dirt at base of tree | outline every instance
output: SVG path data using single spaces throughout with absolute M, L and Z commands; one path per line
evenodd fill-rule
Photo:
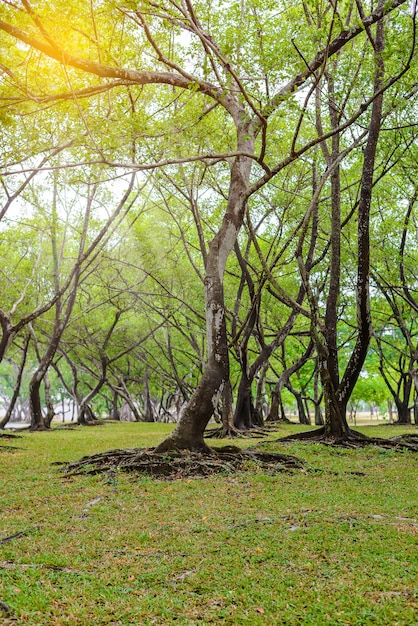
M 78 475 L 107 473 L 109 480 L 115 477 L 117 471 L 129 472 L 160 479 L 172 480 L 197 477 L 205 477 L 220 473 L 229 474 L 256 466 L 270 473 L 299 470 L 304 468 L 304 462 L 295 456 L 261 452 L 250 450 L 242 450 L 234 446 L 227 446 L 220 448 L 212 448 L 213 454 L 204 454 L 196 452 L 180 451 L 175 451 L 168 453 L 156 453 L 151 449 L 117 449 L 90 456 L 84 457 L 77 461 L 66 464 L 62 470 L 65 476 L 70 477 Z

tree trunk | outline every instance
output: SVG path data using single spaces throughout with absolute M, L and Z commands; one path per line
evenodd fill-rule
M 45 415 L 44 419 L 44 423 L 46 428 L 50 428 L 53 419 L 55 415 L 54 407 L 52 402 L 51 393 L 50 381 L 47 373 L 44 378 L 45 401 L 47 409 L 46 417 Z
M 325 424 L 324 419 L 322 411 L 320 404 L 315 402 L 314 405 L 314 421 L 315 425 L 322 426 Z
M 296 399 L 298 415 L 300 424 L 309 425 L 311 424 L 311 421 L 308 413 L 307 413 L 305 404 L 303 398 L 302 393 L 297 390 L 293 387 L 289 381 L 286 384 L 287 389 L 289 390 Z
M 251 168 L 251 161 L 245 157 L 239 156 L 234 159 L 231 169 L 231 175 L 227 209 L 220 228 L 210 245 L 207 258 L 205 281 L 205 297 L 206 329 L 208 360 L 201 380 L 194 393 L 186 406 L 174 431 L 156 448 L 157 453 L 174 449 L 183 449 L 209 451 L 203 437 L 205 429 L 212 416 L 225 385 L 229 379 L 229 359 L 226 326 L 223 283 L 226 261 L 234 246 L 238 232 L 243 222 L 246 204 L 245 194 L 247 190 Z M 238 140 L 238 150 L 250 153 L 254 151 L 254 141 L 250 136 L 251 128 L 247 125 L 239 129 Z
M 228 380 L 225 385 L 223 390 L 222 397 L 222 436 L 224 437 L 231 436 L 234 431 L 234 420 L 233 399 L 232 386 L 230 380 Z
M 79 425 L 87 426 L 95 423 L 97 420 L 90 406 L 84 402 L 80 406 L 77 421 Z
M 382 20 L 377 24 L 374 45 L 375 74 L 374 79 L 374 93 L 377 94 L 373 102 L 367 143 L 364 152 L 362 175 L 358 211 L 358 221 L 357 280 L 356 287 L 357 309 L 357 336 L 355 345 L 342 378 L 338 384 L 338 369 L 333 361 L 335 329 L 330 332 L 328 325 L 336 325 L 336 295 L 329 293 L 332 301 L 332 314 L 326 317 L 325 345 L 317 345 L 318 353 L 321 362 L 320 370 L 325 406 L 325 433 L 327 437 L 339 438 L 352 436 L 346 420 L 347 404 L 357 381 L 367 355 L 371 334 L 371 321 L 369 283 L 370 275 L 370 213 L 374 168 L 382 116 L 383 92 L 379 93 L 383 84 L 384 72 L 383 52 L 384 48 L 384 28 Z M 333 263 L 336 263 L 340 253 L 338 248 L 333 255 Z M 340 246 L 339 240 L 335 240 L 335 245 Z M 341 219 L 336 214 L 335 219 Z
M 411 423 L 411 412 L 409 406 L 409 402 L 402 401 L 398 399 L 395 399 L 395 403 L 397 408 L 397 412 L 398 416 L 397 423 L 406 425 Z
M 234 425 L 236 429 L 244 431 L 253 427 L 252 417 L 254 412 L 252 393 L 251 382 L 245 372 L 242 373 L 238 390 L 237 397 L 234 420 Z
M 393 414 L 393 404 L 391 399 L 389 397 L 387 401 L 388 410 L 389 424 L 393 424 L 394 423 Z
M 144 407 L 143 418 L 145 422 L 155 422 L 155 415 L 153 409 L 149 388 L 148 379 L 148 368 L 146 368 L 144 376 Z
M 266 414 L 265 391 L 265 381 L 267 372 L 269 364 L 267 360 L 261 369 L 260 374 L 258 378 L 257 384 L 256 403 L 256 409 L 263 422 Z
M 314 396 L 313 400 L 314 404 L 314 419 L 315 425 L 322 426 L 324 425 L 324 418 L 322 413 L 321 404 L 322 397 L 319 393 L 319 374 L 317 366 L 316 366 L 314 374 L 314 384 L 313 382 L 314 390 Z
M 34 376 L 30 383 L 29 389 L 30 409 L 31 420 L 30 431 L 45 430 L 47 427 L 45 423 L 42 411 L 42 407 L 40 395 L 40 389 L 43 378 L 44 377 Z
M 31 334 L 27 333 L 23 347 L 21 362 L 20 363 L 13 394 L 6 412 L 2 420 L 0 420 L 0 429 L 3 429 L 9 421 L 13 413 L 19 395 L 22 378 L 27 356 L 30 339 L 30 335 Z
M 112 420 L 120 421 L 120 411 L 118 407 L 119 393 L 115 390 L 113 390 L 112 404 L 111 415 Z

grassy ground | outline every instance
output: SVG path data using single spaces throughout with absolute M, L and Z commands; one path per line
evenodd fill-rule
M 0 600 L 12 610 L 9 618 L 0 612 L 0 623 L 34 625 L 195 625 L 199 624 L 315 626 L 357 625 L 418 626 L 418 457 L 409 452 L 385 451 L 377 448 L 345 450 L 298 443 L 262 446 L 266 449 L 297 455 L 308 462 L 308 471 L 269 476 L 256 469 L 233 475 L 183 481 L 161 482 L 124 475 L 62 479 L 53 461 L 72 461 L 83 455 L 114 448 L 152 446 L 172 427 L 159 424 L 110 424 L 103 427 L 30 434 L 25 432 L 20 440 L 1 440 L 1 444 L 18 446 L 16 451 L 0 451 L 0 540 L 17 533 L 25 533 L 0 545 Z M 366 434 L 388 436 L 405 432 L 396 426 L 364 427 Z M 300 428 L 285 425 L 272 439 Z

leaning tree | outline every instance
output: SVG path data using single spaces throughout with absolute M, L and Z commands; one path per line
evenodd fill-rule
M 400 27 L 404 34 L 402 46 L 414 38 L 408 23 L 410 15 L 398 11 L 405 0 L 383 2 L 368 14 L 360 1 L 356 10 L 331 3 L 324 8 L 320 27 L 300 19 L 309 6 L 292 7 L 286 20 L 273 3 L 260 9 L 255 3 L 233 5 L 216 14 L 210 3 L 187 0 L 180 4 L 167 0 L 158 4 L 146 2 L 83 8 L 78 2 L 54 0 L 35 8 L 26 0 L 19 6 L 3 3 L 0 28 L 7 36 L 8 43 L 19 42 L 17 48 L 10 45 L 2 49 L 1 62 L 7 77 L 6 95 L 32 111 L 54 106 L 58 114 L 77 113 L 86 133 L 85 158 L 106 167 L 148 171 L 196 160 L 228 173 L 228 185 L 217 229 L 208 246 L 204 281 L 206 318 L 207 360 L 203 375 L 174 432 L 156 449 L 162 451 L 175 448 L 206 450 L 203 434 L 229 376 L 229 366 L 224 299 L 225 266 L 251 204 L 251 197 L 313 148 L 330 137 L 350 130 L 358 120 L 362 126 L 370 106 L 409 69 L 411 58 L 403 59 L 375 91 L 355 100 L 349 116 L 340 120 L 337 127 L 325 128 L 322 135 L 312 132 L 308 106 L 318 81 L 330 67 L 335 56 L 347 55 L 347 69 L 355 83 L 357 70 L 348 60 L 358 54 L 357 41 L 362 40 L 362 54 L 369 56 L 374 52 L 373 25 L 385 21 L 395 49 Z M 95 107 L 84 104 L 86 100 L 98 102 Z M 207 135 L 203 145 L 199 134 L 205 131 Z M 369 70 L 369 80 L 373 82 L 374 69 Z M 386 18 L 390 13 L 396 27 Z M 300 24 L 295 36 L 295 23 Z

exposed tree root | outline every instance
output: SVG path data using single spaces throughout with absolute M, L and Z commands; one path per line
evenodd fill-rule
M 269 472 L 280 472 L 304 468 L 304 463 L 295 456 L 261 452 L 250 450 L 243 450 L 234 446 L 226 446 L 221 448 L 211 448 L 211 454 L 204 454 L 196 452 L 174 451 L 163 453 L 157 453 L 149 449 L 117 449 L 94 455 L 84 457 L 77 461 L 67 464 L 63 469 L 63 473 L 69 477 L 82 474 L 90 474 L 107 473 L 109 477 L 114 477 L 116 471 L 131 472 L 156 478 L 172 480 L 193 477 L 204 477 L 219 473 L 224 473 L 228 474 L 244 470 L 248 467 L 255 465 Z
M 10 616 L 11 614 L 11 610 L 9 606 L 2 601 L 0 601 L 0 609 L 4 614 L 6 616 Z
M 355 430 L 351 430 L 350 435 L 343 437 L 325 437 L 325 427 L 314 430 L 298 433 L 277 439 L 275 443 L 281 443 L 289 441 L 296 441 L 315 442 L 327 445 L 349 448 L 355 448 L 364 447 L 372 445 L 387 449 L 393 448 L 398 449 L 407 449 L 413 451 L 418 452 L 418 433 L 414 434 L 406 434 L 390 438 L 369 437 Z
M 0 452 L 14 452 L 21 449 L 16 446 L 6 445 L 0 445 Z
M 271 423 L 261 427 L 256 427 L 249 429 L 242 430 L 234 427 L 231 429 L 227 430 L 222 427 L 205 430 L 204 438 L 214 438 L 218 439 L 229 438 L 262 438 L 279 429 L 279 423 Z

